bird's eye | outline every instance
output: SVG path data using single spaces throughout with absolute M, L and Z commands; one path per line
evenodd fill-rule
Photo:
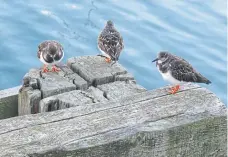
M 167 57 L 165 56 L 167 55 L 163 53 L 162 55 L 161 53 L 161 58 Z

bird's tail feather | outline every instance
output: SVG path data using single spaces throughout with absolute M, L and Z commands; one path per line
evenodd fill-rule
M 200 74 L 199 76 L 198 74 L 198 79 L 200 83 L 203 83 L 208 84 L 212 83 L 212 82 Z

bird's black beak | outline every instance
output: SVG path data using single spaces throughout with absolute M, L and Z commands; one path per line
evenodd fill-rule
M 157 58 L 152 61 L 153 62 L 158 61 L 158 58 Z

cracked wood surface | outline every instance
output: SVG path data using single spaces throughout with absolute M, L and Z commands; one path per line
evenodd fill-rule
M 222 156 L 226 154 L 226 109 L 223 103 L 212 93 L 206 89 L 202 88 L 197 85 L 185 85 L 183 90 L 174 95 L 167 95 L 166 88 L 157 89 L 152 91 L 146 91 L 133 95 L 132 94 L 121 98 L 117 101 L 112 100 L 82 105 L 67 109 L 30 115 L 21 116 L 0 121 L 0 156 L 15 156 L 19 155 L 36 156 L 75 156 L 82 157 L 111 156 L 115 157 L 140 156 L 201 156 Z
M 23 87 L 19 93 L 18 104 L 18 111 L 19 115 L 34 114 L 44 112 L 48 112 L 66 108 L 73 107 L 85 104 L 94 103 L 103 101 L 116 99 L 117 100 L 125 96 L 142 92 L 146 91 L 146 89 L 135 83 L 134 77 L 130 74 L 118 63 L 111 66 L 111 64 L 105 62 L 103 58 L 98 56 L 83 56 L 81 57 L 75 57 L 68 59 L 67 66 L 62 66 L 60 72 L 56 73 L 55 72 L 43 73 L 38 69 L 32 69 L 26 74 L 24 78 L 28 78 L 27 87 Z
M 117 63 L 112 65 L 104 61 L 104 58 L 99 56 L 85 56 L 81 57 L 75 57 L 68 59 L 67 64 L 74 72 L 78 74 L 84 79 L 88 82 L 89 85 L 91 85 L 95 86 L 112 82 L 114 82 L 119 75 L 121 75 L 119 79 L 118 77 L 119 80 L 124 80 L 124 77 L 129 79 L 135 79 L 130 74 L 125 76 L 123 75 L 126 74 L 127 74 L 127 72 L 125 68 L 121 66 L 117 61 Z
M 130 74 L 118 63 L 111 66 L 100 57 L 96 56 L 71 57 L 67 62 L 67 66 L 61 68 L 60 73 L 40 73 L 39 69 L 32 69 L 24 76 L 29 78 L 28 86 L 21 88 L 18 98 L 19 106 L 19 116 L 0 121 L 0 156 L 21 157 L 32 157 L 47 156 L 62 157 L 66 156 L 87 157 L 128 157 L 169 156 L 173 157 L 180 156 L 225 156 L 227 139 L 226 136 L 227 131 L 226 108 L 224 104 L 212 93 L 206 89 L 194 84 L 185 84 L 177 94 L 173 95 L 169 95 L 166 87 L 149 91 L 136 83 L 133 76 Z

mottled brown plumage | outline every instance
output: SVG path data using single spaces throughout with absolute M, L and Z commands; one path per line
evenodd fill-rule
M 52 65 L 52 71 L 58 72 L 59 70 L 55 65 L 60 62 L 63 58 L 64 57 L 64 53 L 62 45 L 56 41 L 52 40 L 48 40 L 43 42 L 38 46 L 37 58 L 38 57 L 40 61 L 44 64 L 43 72 L 47 72 L 49 71 L 47 67 L 48 65 Z
M 179 57 L 167 52 L 161 52 L 158 54 L 158 58 L 154 60 L 156 63 L 158 67 L 159 72 L 162 74 L 163 78 L 174 84 L 176 84 L 182 82 L 187 82 L 204 83 L 209 84 L 212 82 L 210 81 L 198 72 L 192 67 L 192 65 L 182 58 Z
M 120 33 L 116 30 L 112 21 L 108 21 L 105 27 L 102 31 L 98 37 L 98 47 L 103 54 L 107 57 L 111 59 L 113 61 L 118 61 L 119 59 L 120 54 L 124 47 L 123 39 Z

